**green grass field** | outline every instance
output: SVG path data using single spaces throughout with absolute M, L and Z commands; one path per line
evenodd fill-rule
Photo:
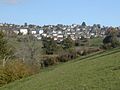
M 20 80 L 14 82 L 4 86 L 5 87 L 1 87 L 0 90 L 120 90 L 120 53 L 120 49 L 115 49 L 113 50 L 100 53 L 83 58 L 79 58 L 73 61 L 72 61 L 62 64 L 56 66 L 50 67 L 47 69 L 36 75 Z
M 98 37 L 100 38 L 94 38 L 89 40 L 90 44 L 90 46 L 98 47 L 104 43 L 102 43 L 103 39 L 104 38 Z

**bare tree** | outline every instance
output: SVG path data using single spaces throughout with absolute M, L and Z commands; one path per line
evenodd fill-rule
M 22 58 L 23 61 L 27 63 L 32 64 L 36 63 L 36 61 L 38 61 L 40 53 L 41 47 L 41 42 L 36 39 L 38 38 L 36 38 L 32 35 L 25 35 L 27 36 L 22 36 L 18 38 L 20 43 L 20 48 L 16 51 L 17 53 L 17 57 Z

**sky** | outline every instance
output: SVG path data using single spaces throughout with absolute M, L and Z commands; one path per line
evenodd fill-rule
M 120 26 L 120 0 L 0 0 L 0 23 L 5 23 L 3 22 L 19 24 L 23 24 L 26 22 L 29 24 L 43 25 L 50 24 L 80 24 L 84 21 L 87 25 L 98 24 L 112 26 Z

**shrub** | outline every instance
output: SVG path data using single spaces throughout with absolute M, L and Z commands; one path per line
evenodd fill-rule
M 69 35 L 68 37 L 64 39 L 62 43 L 63 47 L 63 49 L 67 50 L 68 49 L 74 47 L 75 43 L 74 42 Z
M 113 28 L 109 28 L 107 32 L 107 36 L 103 39 L 103 45 L 104 43 L 103 47 L 104 49 L 115 48 L 119 46 L 120 44 L 118 37 L 118 32 Z
M 64 53 L 66 52 L 62 53 L 59 55 L 59 62 L 67 62 L 68 60 L 68 53 Z
M 25 64 L 21 61 L 19 60 L 14 60 L 16 61 L 12 61 L 8 63 L 7 63 L 5 67 L 1 68 L 0 73 L 0 86 L 5 85 L 3 84 L 7 84 L 16 80 L 19 80 L 20 79 L 31 75 L 35 73 L 30 69 L 30 67 Z
M 58 62 L 58 56 L 56 55 L 45 55 L 47 56 L 43 56 L 41 60 L 41 67 L 47 67 L 51 65 L 57 64 Z
M 109 44 L 105 44 L 101 46 L 101 49 L 111 49 L 112 47 L 111 48 L 111 43 L 107 43 Z
M 43 38 L 42 41 L 43 47 L 43 51 L 44 49 L 45 54 L 51 55 L 54 54 L 54 53 L 57 49 L 57 42 L 53 40 L 55 39 L 51 38 Z
M 75 59 L 77 57 L 77 53 L 75 49 L 72 48 L 67 50 L 66 51 L 61 53 L 60 55 L 59 53 L 59 61 L 62 62 L 66 62 L 70 60 Z

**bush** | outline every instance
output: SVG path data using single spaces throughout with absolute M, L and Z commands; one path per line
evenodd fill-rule
M 101 49 L 111 49 L 112 47 L 111 48 L 111 43 L 107 43 L 109 44 L 105 44 L 101 46 Z
M 107 32 L 107 36 L 103 39 L 103 45 L 104 43 L 103 47 L 104 49 L 115 48 L 119 46 L 120 44 L 118 36 L 118 32 L 113 28 L 109 28 Z
M 71 48 L 71 49 L 66 50 L 68 51 L 63 52 L 60 54 L 59 55 L 59 61 L 62 62 L 66 62 L 70 60 L 75 59 L 77 57 L 77 53 L 75 49 Z
M 51 65 L 57 64 L 58 62 L 58 56 L 56 55 L 46 55 L 48 56 L 43 56 L 41 60 L 41 67 L 47 67 Z
M 43 51 L 44 49 L 45 54 L 50 55 L 54 54 L 55 51 L 56 53 L 57 49 L 57 42 L 53 40 L 55 39 L 52 38 L 43 38 L 42 41 L 43 47 Z
M 59 62 L 67 62 L 69 58 L 68 59 L 69 54 L 64 52 L 65 53 L 61 53 L 59 56 Z
M 34 74 L 34 73 L 29 66 L 28 66 L 21 61 L 20 60 L 16 60 L 11 62 L 6 64 L 6 67 L 1 68 L 0 73 L 0 86 L 1 86 L 5 84 L 7 84 L 16 80 L 19 80 L 20 79 L 31 75 Z
M 98 48 L 84 48 L 82 49 L 77 49 L 76 51 L 77 55 L 83 56 L 94 52 L 100 51 L 100 49 Z

